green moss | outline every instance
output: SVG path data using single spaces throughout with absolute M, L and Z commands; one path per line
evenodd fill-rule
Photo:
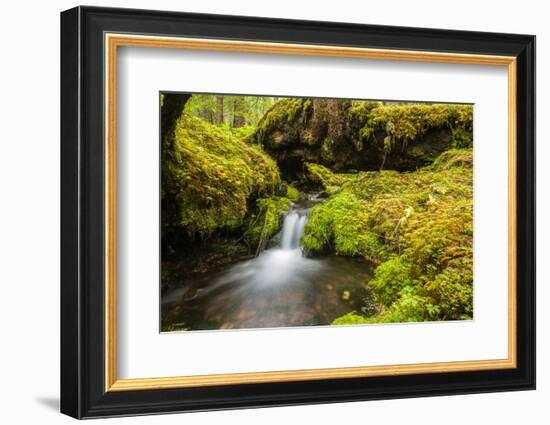
M 383 107 L 383 103 L 376 101 L 365 101 L 355 100 L 351 102 L 351 107 L 349 112 L 350 118 L 356 120 L 361 123 L 366 123 L 370 117 L 370 114 L 373 109 Z
M 456 148 L 472 148 L 472 135 L 473 107 L 469 105 L 435 104 L 394 104 L 384 105 L 380 103 L 355 101 L 350 111 L 351 116 L 359 122 L 362 126 L 359 132 L 361 140 L 368 141 L 374 136 L 374 132 L 378 130 L 385 132 L 384 145 L 384 150 L 390 152 L 398 142 L 403 145 L 411 143 L 426 134 L 428 130 L 439 128 L 448 128 L 451 132 L 453 139 L 452 146 Z
M 197 234 L 205 239 L 217 229 L 232 229 L 241 226 L 247 212 L 247 203 L 249 199 L 272 194 L 280 182 L 279 171 L 274 161 L 257 146 L 248 144 L 233 136 L 230 131 L 225 131 L 198 118 L 183 114 L 176 126 L 174 150 L 171 154 L 171 160 L 162 165 L 167 168 L 168 181 L 163 181 L 163 189 L 171 192 L 177 201 L 179 208 L 179 224 L 184 226 L 191 236 Z
M 370 323 L 369 320 L 362 316 L 358 315 L 354 312 L 351 312 L 334 320 L 331 325 L 349 325 L 366 324 Z
M 346 325 L 365 324 L 419 322 L 429 320 L 428 311 L 428 305 L 426 298 L 416 295 L 411 291 L 403 293 L 401 297 L 389 308 L 385 309 L 377 315 L 370 317 L 365 317 L 353 312 L 335 319 L 331 325 Z
M 290 185 L 288 185 L 287 188 L 286 197 L 292 201 L 296 201 L 299 199 L 300 195 L 299 191 Z
M 282 130 L 286 126 L 295 122 L 299 119 L 301 119 L 303 123 L 307 120 L 312 104 L 312 100 L 307 98 L 283 98 L 276 102 L 265 114 L 258 123 L 256 132 L 252 137 L 258 142 L 264 139 L 264 135 L 271 134 L 274 130 L 278 129 Z
M 328 168 L 318 164 L 306 162 L 305 165 L 307 173 L 307 178 L 309 182 L 320 186 L 330 192 L 334 191 L 341 187 L 345 182 L 350 180 L 351 177 L 348 175 L 332 173 Z
M 304 235 L 302 239 L 302 244 L 306 255 L 314 255 L 331 251 L 339 255 L 350 256 L 365 256 L 369 258 L 383 256 L 384 247 L 379 243 L 377 235 L 371 231 L 368 224 L 370 217 L 367 203 L 357 198 L 354 194 L 347 191 L 342 191 L 324 203 L 313 208 L 309 219 L 304 230 Z
M 280 229 L 282 216 L 291 207 L 291 202 L 289 198 L 272 196 L 268 198 L 262 198 L 257 201 L 258 212 L 250 217 L 250 227 L 245 236 L 248 243 L 255 247 L 262 241 L 267 241 L 275 235 Z
M 441 170 L 448 169 L 454 167 L 473 167 L 473 156 L 471 150 L 457 149 L 452 149 L 443 153 L 434 161 L 433 166 L 433 170 Z
M 450 121 L 451 121 L 450 125 L 452 130 L 453 142 L 452 147 L 461 149 L 464 148 L 471 148 L 473 145 L 473 106 L 466 106 L 462 108 L 455 109 L 454 114 Z
M 425 285 L 419 292 L 429 297 L 433 308 L 430 312 L 432 316 L 453 319 L 471 319 L 473 316 L 473 305 L 472 266 L 471 261 L 465 260 L 470 264 L 465 264 L 459 268 L 447 268 L 433 278 L 428 280 Z
M 171 332 L 186 331 L 190 330 L 189 327 L 188 327 L 183 324 L 163 324 L 161 328 L 161 332 Z
M 427 298 L 415 294 L 414 289 L 410 288 L 410 291 L 405 291 L 397 301 L 392 304 L 390 308 L 386 309 L 378 315 L 368 319 L 370 323 L 392 323 L 415 322 L 430 320 L 427 307 L 429 303 Z
M 312 130 L 305 130 L 302 137 L 302 141 L 307 145 L 311 145 L 310 146 L 315 144 L 315 140 L 311 131 Z
M 234 137 L 236 139 L 241 140 L 245 142 L 250 142 L 252 136 L 256 129 L 256 126 L 246 125 L 245 126 L 239 127 L 234 127 L 229 129 Z
M 383 310 L 373 318 L 364 318 L 372 322 L 463 319 L 472 317 L 473 255 L 472 251 L 473 219 L 472 150 L 451 150 L 440 156 L 433 165 L 408 173 L 399 173 L 394 171 L 364 172 L 340 182 L 339 189 L 329 200 L 313 209 L 302 240 L 306 254 L 312 255 L 325 252 L 334 252 L 339 255 L 363 256 L 379 264 L 368 286 Z M 333 181 L 342 175 L 322 175 L 321 181 Z
M 410 264 L 402 257 L 395 257 L 385 262 L 375 269 L 374 278 L 368 282 L 368 286 L 376 296 L 378 300 L 386 306 L 390 306 L 395 301 L 400 298 L 402 291 L 406 288 L 412 287 L 414 284 L 411 278 Z

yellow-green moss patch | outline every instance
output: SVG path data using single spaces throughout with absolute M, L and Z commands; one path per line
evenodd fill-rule
M 175 193 L 180 212 L 179 221 L 191 235 L 198 234 L 205 238 L 217 229 L 231 229 L 241 225 L 247 211 L 247 200 L 271 194 L 280 183 L 279 171 L 274 161 L 257 146 L 245 143 L 231 134 L 198 118 L 183 114 L 176 125 L 174 150 L 171 154 L 171 161 L 167 161 L 163 166 L 168 168 L 169 179 L 165 184 L 169 185 L 171 192 Z
M 390 171 L 360 173 L 355 177 L 342 180 L 338 190 L 329 200 L 313 209 L 302 240 L 305 252 L 309 255 L 326 252 L 333 252 L 339 255 L 363 256 L 379 264 L 368 286 L 382 308 L 381 314 L 364 320 L 379 322 L 431 320 L 454 320 L 471 318 L 473 313 L 473 254 L 472 249 L 473 219 L 472 150 L 453 150 L 443 154 L 433 165 L 406 174 Z M 341 318 L 337 324 L 342 324 L 347 319 Z
M 394 104 L 384 105 L 380 103 L 355 101 L 351 110 L 351 115 L 359 119 L 363 124 L 360 133 L 363 140 L 368 141 L 374 134 L 375 130 L 383 130 L 386 136 L 384 140 L 384 149 L 388 151 L 392 150 L 397 142 L 404 144 L 412 143 L 418 138 L 424 135 L 428 130 L 445 127 L 450 130 L 453 138 L 452 146 L 456 148 L 467 148 L 472 147 L 472 137 L 473 105 L 435 104 Z

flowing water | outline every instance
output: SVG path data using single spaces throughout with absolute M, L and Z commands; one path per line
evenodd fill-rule
M 318 325 L 328 325 L 336 318 L 352 311 L 360 311 L 370 304 L 369 295 L 365 285 L 372 275 L 372 266 L 363 260 L 332 255 L 307 259 L 302 254 L 300 242 L 314 200 L 294 205 L 284 218 L 278 246 L 266 250 L 256 258 L 240 262 L 217 273 L 207 273 L 182 287 L 163 295 L 162 316 L 163 325 L 170 324 L 182 329 L 195 330 L 277 327 Z

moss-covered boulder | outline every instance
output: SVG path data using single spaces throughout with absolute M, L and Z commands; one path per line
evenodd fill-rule
M 166 159 L 163 163 L 162 197 L 175 206 L 173 214 L 168 216 L 163 208 L 163 226 L 168 227 L 176 234 L 172 239 L 167 235 L 167 240 L 185 241 L 186 237 L 193 239 L 206 239 L 216 232 L 229 232 L 242 226 L 248 213 L 254 209 L 255 199 L 272 195 L 281 183 L 277 164 L 258 146 L 246 143 L 231 133 L 184 112 L 177 121 L 174 133 L 174 138 L 170 152 L 163 153 Z
M 300 99 L 282 99 L 273 106 L 262 119 L 251 139 L 262 146 L 278 163 L 284 176 L 293 179 L 302 175 L 305 163 L 310 162 L 323 165 L 334 171 L 394 169 L 400 171 L 409 171 L 429 164 L 443 152 L 451 148 L 467 148 L 472 146 L 472 119 L 473 109 L 471 105 L 382 103 L 378 102 L 304 98 Z

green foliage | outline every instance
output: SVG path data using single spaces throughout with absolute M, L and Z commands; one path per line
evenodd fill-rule
M 216 96 L 212 95 L 193 94 L 185 106 L 185 111 L 187 114 L 201 118 L 211 123 L 214 123 L 216 114 L 217 105 Z
M 260 120 L 265 114 L 275 103 L 276 99 L 272 97 L 262 96 L 242 96 L 243 100 L 242 105 L 242 113 L 246 120 L 247 124 L 255 128 Z
M 230 132 L 184 113 L 177 123 L 175 135 L 174 152 L 171 153 L 171 160 L 166 163 L 168 178 L 163 189 L 175 194 L 180 213 L 179 224 L 183 225 L 191 236 L 197 234 L 203 238 L 207 237 L 218 229 L 232 229 L 241 225 L 247 211 L 247 203 L 249 199 L 272 194 L 280 182 L 279 172 L 275 162 L 257 146 L 247 144 L 235 138 Z
M 234 128 L 248 127 L 247 131 L 247 135 L 251 134 L 260 119 L 270 107 L 274 104 L 275 100 L 273 97 L 255 96 L 210 95 L 210 94 L 193 94 L 187 104 L 185 110 L 188 114 L 202 119 L 212 124 Z M 242 125 L 234 125 L 237 117 L 241 118 Z
M 394 171 L 364 172 L 354 176 L 331 175 L 329 170 L 318 177 L 321 181 L 338 182 L 338 189 L 329 200 L 313 209 L 302 239 L 305 252 L 309 255 L 333 251 L 339 255 L 363 256 L 379 264 L 368 286 L 383 308 L 380 314 L 367 319 L 372 322 L 463 319 L 472 317 L 473 254 L 472 249 L 473 224 L 472 217 L 473 190 L 472 181 L 472 150 L 455 150 L 444 153 L 430 166 L 408 173 L 399 173 Z

